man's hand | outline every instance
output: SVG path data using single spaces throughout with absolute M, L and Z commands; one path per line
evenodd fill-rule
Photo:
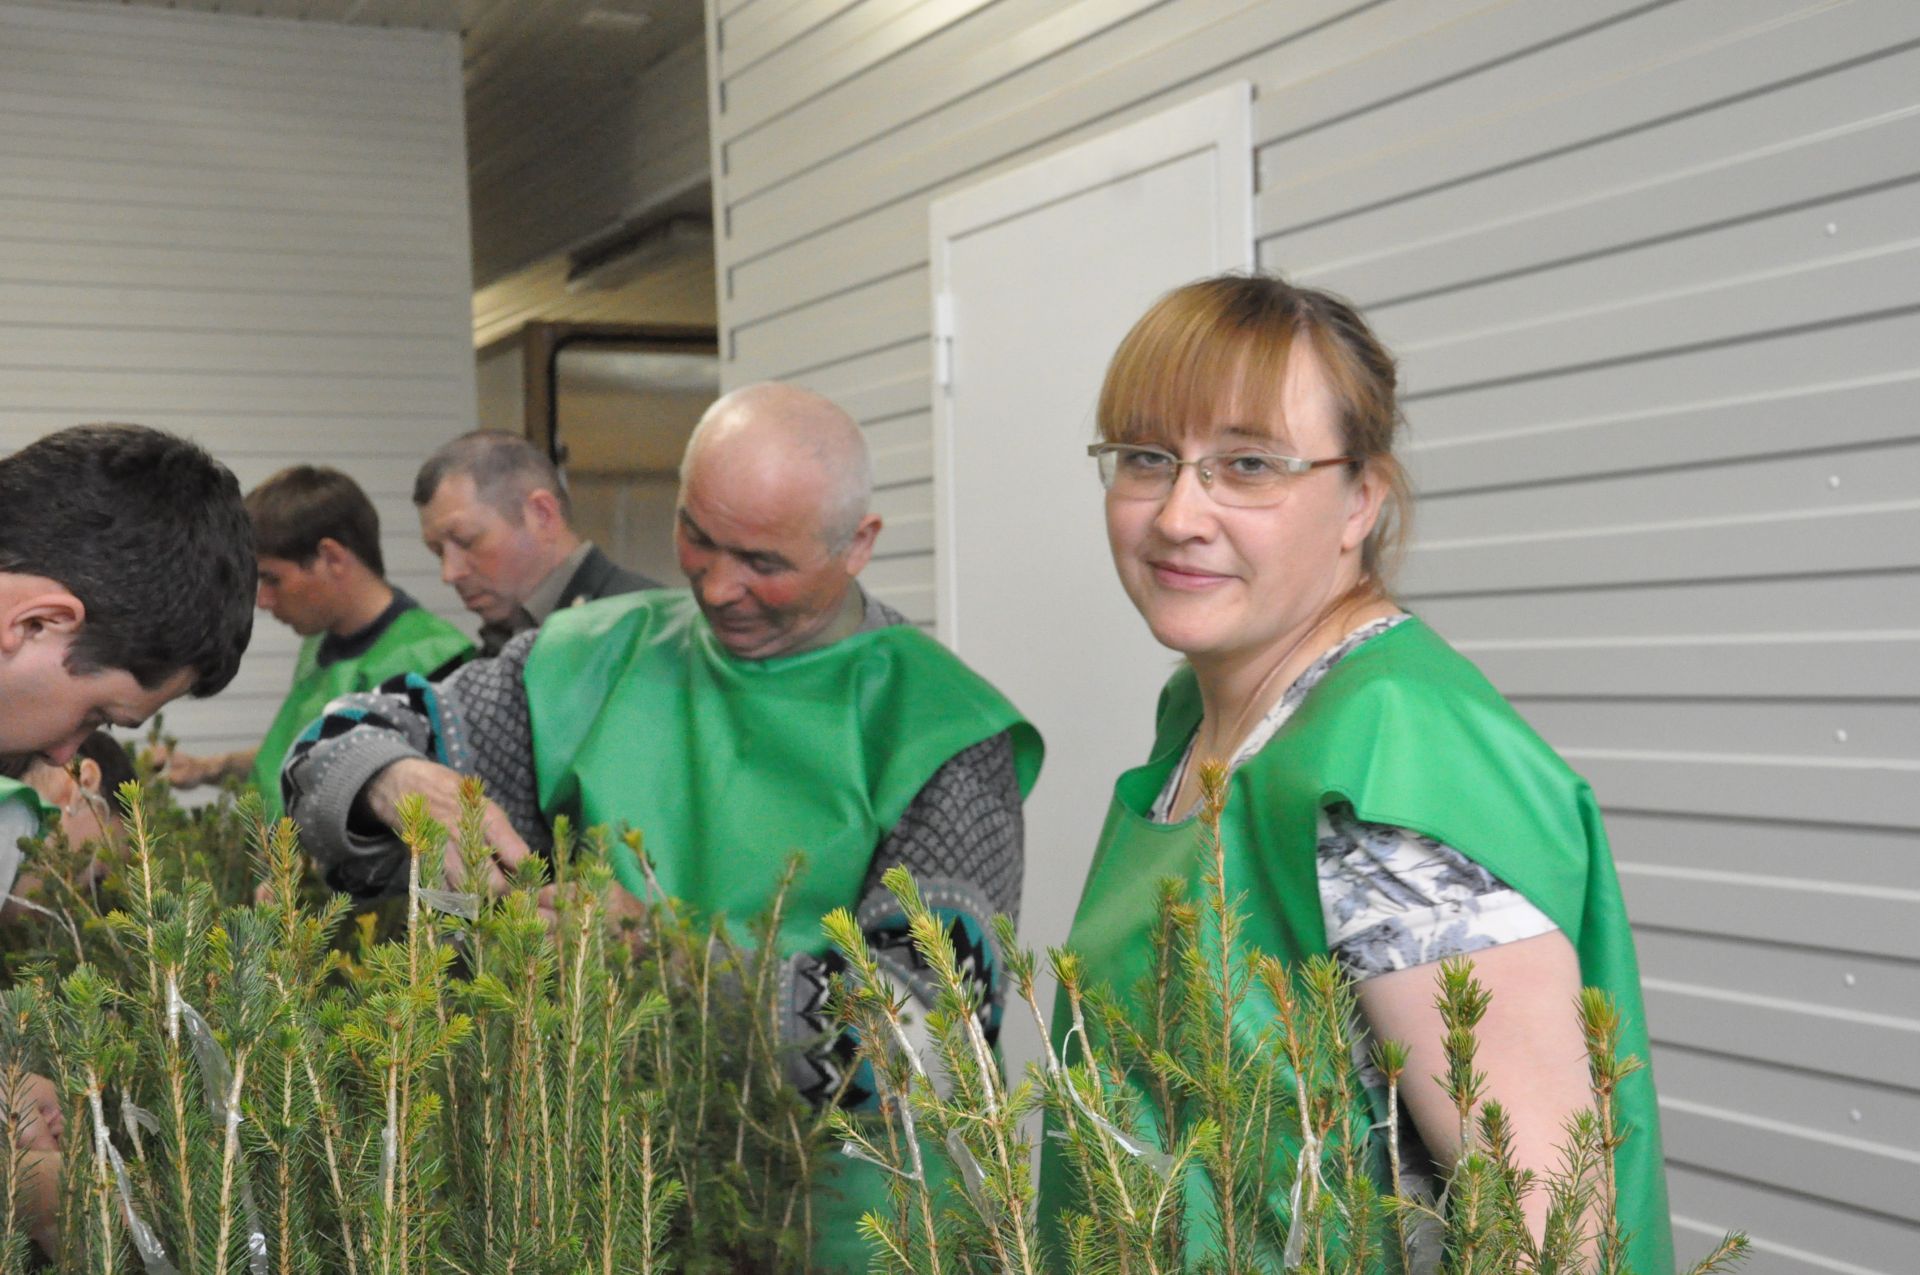
M 365 794 L 368 807 L 376 818 L 397 832 L 400 828 L 399 803 L 409 793 L 423 797 L 428 815 L 454 834 L 460 825 L 460 789 L 464 778 L 452 769 L 420 758 L 405 758 L 386 767 L 369 783 Z M 485 889 L 494 895 L 507 893 L 506 870 L 515 868 L 532 853 L 503 811 L 491 799 L 485 803 L 481 834 L 493 852 L 483 867 Z M 451 834 L 443 857 L 446 881 L 459 889 L 467 872 L 457 844 Z
M 610 888 L 604 900 L 604 918 L 607 924 L 617 930 L 627 922 L 641 917 L 645 911 L 645 905 L 616 881 Z M 577 885 L 570 883 L 565 885 L 550 884 L 542 888 L 536 899 L 539 912 L 549 931 L 558 937 L 559 912 L 564 891 L 569 902 L 578 889 Z
M 26 1151 L 60 1151 L 65 1125 L 57 1092 L 49 1078 L 38 1074 L 27 1074 L 11 1095 L 19 1146 Z
M 156 752 L 156 759 L 169 783 L 176 789 L 186 789 L 220 782 L 226 778 L 244 776 L 252 770 L 255 754 L 253 750 L 206 756 L 197 756 L 180 752 L 175 747 L 166 747 Z

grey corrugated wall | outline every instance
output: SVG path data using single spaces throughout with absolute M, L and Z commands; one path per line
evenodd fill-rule
M 377 505 L 390 577 L 430 606 L 468 622 L 421 543 L 409 496 L 413 468 L 440 441 L 472 426 L 474 391 L 460 59 L 456 36 L 107 6 L 0 1 L 0 449 L 10 450 L 54 428 L 88 420 L 133 420 L 190 435 L 231 466 L 245 488 L 291 462 L 329 463 L 354 475 Z M 194 752 L 252 747 L 263 733 L 289 684 L 297 641 L 288 629 L 262 614 L 238 678 L 220 697 L 169 707 L 167 725 Z
M 847 402 L 877 448 L 887 529 L 868 579 L 919 622 L 932 621 L 927 238 L 928 199 L 1232 79 L 1255 81 L 1261 261 L 1357 298 L 1403 356 L 1423 508 L 1405 598 L 1471 653 L 1601 793 L 1640 935 L 1683 1254 L 1730 1225 L 1755 1233 L 1754 1275 L 1913 1271 L 1920 1237 L 1920 397 L 1920 7 L 1909 0 L 1510 0 L 1160 0 L 708 0 L 726 382 L 794 377 Z

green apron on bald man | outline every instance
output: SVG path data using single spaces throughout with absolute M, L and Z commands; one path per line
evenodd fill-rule
M 1040 770 L 1041 740 L 1009 702 L 944 648 L 862 590 L 856 579 L 871 558 L 882 520 L 870 511 L 871 469 L 859 426 L 823 397 L 788 386 L 760 385 L 733 392 L 710 408 L 687 446 L 676 513 L 675 547 L 691 589 L 654 591 L 567 608 L 437 684 L 419 678 L 339 700 L 295 742 L 281 777 L 287 802 L 330 884 L 365 896 L 405 888 L 405 857 L 392 833 L 401 797 L 417 792 L 442 821 L 457 815 L 459 776 L 480 774 L 493 800 L 484 826 L 503 865 L 550 850 L 552 819 L 638 829 L 661 886 L 699 911 L 749 922 L 768 902 L 792 850 L 807 855 L 782 928 L 782 1036 L 798 1044 L 788 1074 L 813 1101 L 868 1102 L 849 1043 L 831 1033 L 826 991 L 839 966 L 819 928 L 830 909 L 849 908 L 905 993 L 931 1005 L 931 980 L 911 955 L 903 920 L 878 877 L 894 864 L 911 870 L 987 994 L 981 1013 L 988 1034 L 997 1033 L 1002 978 L 987 926 L 993 913 L 1017 914 L 1023 866 L 1021 803 Z M 857 1217 L 886 1200 L 880 1171 L 848 1161 L 813 1201 L 817 1267 L 865 1270 Z M 615 862 L 620 884 L 635 897 L 647 888 L 630 854 Z

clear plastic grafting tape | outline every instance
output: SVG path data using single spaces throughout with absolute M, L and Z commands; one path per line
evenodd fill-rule
M 436 911 L 470 920 L 477 920 L 479 913 L 481 901 L 480 895 L 422 886 L 417 888 L 417 896 L 422 903 Z
M 985 1175 L 977 1160 L 957 1129 L 950 1129 L 944 1140 L 949 1155 L 959 1172 L 963 1190 L 983 1220 L 990 1226 L 998 1224 L 1000 1211 L 996 1204 L 988 1195 L 985 1188 Z
M 99 1091 L 90 1088 L 88 1096 L 94 1131 L 95 1155 L 108 1163 L 114 1175 L 116 1188 L 132 1241 L 148 1275 L 180 1275 L 167 1257 L 164 1248 L 157 1236 L 136 1210 L 128 1177 L 122 1157 L 110 1140 Z
M 1174 1165 L 1174 1159 L 1164 1152 L 1140 1142 L 1091 1107 L 1080 1094 L 1072 1082 L 1070 1072 L 1063 1070 L 1061 1079 L 1073 1104 L 1083 1116 L 1127 1154 L 1143 1161 L 1163 1180 L 1170 1176 Z M 1061 1054 L 1065 1055 L 1065 1047 L 1080 1029 L 1077 1025 L 1069 1030 L 1062 1044 Z M 1050 1136 L 1062 1139 L 1066 1136 L 1063 1130 L 1050 1131 Z M 1091 1056 L 1091 1051 L 1083 1036 L 1082 1047 Z
M 121 1104 L 123 1125 L 131 1136 L 138 1130 L 143 1130 L 149 1133 L 159 1134 L 162 1130 L 158 1119 L 153 1113 L 133 1103 L 123 1090 Z
M 1332 1198 L 1321 1173 L 1320 1150 L 1321 1145 L 1317 1137 L 1311 1137 L 1302 1146 L 1296 1159 L 1295 1178 L 1290 1191 L 1290 1214 L 1288 1232 L 1283 1254 L 1283 1268 L 1291 1270 L 1303 1261 L 1306 1230 L 1301 1213 L 1303 1189 L 1310 1173 L 1318 1182 L 1322 1193 Z M 1344 1217 L 1346 1213 L 1345 1207 L 1335 1198 L 1336 1206 Z M 1372 1128 L 1379 1128 L 1382 1122 L 1377 1122 Z
M 228 1106 L 227 1097 L 233 1084 L 231 1067 L 209 1024 L 179 993 L 176 980 L 170 974 L 168 984 L 170 1021 L 185 1025 L 191 1049 L 204 1084 L 210 1111 L 226 1136 L 237 1137 L 236 1130 L 242 1119 L 238 1110 Z M 242 1175 L 241 1198 L 248 1229 L 249 1265 L 253 1275 L 268 1275 L 267 1244 L 250 1184 Z
M 238 1112 L 228 1111 L 227 1096 L 232 1084 L 232 1072 L 226 1056 L 205 1019 L 179 995 L 177 986 L 170 980 L 169 987 L 171 1016 L 185 1026 L 190 1048 L 202 1079 L 210 1112 L 223 1129 L 230 1123 L 237 1124 L 240 1118 Z
M 1296 1162 L 1296 1175 L 1289 1194 L 1289 1224 L 1283 1252 L 1283 1269 L 1292 1270 L 1300 1264 L 1304 1255 L 1306 1229 L 1301 1211 L 1303 1174 L 1308 1171 L 1309 1147 L 1303 1145 Z
M 142 1131 L 158 1135 L 161 1130 L 158 1119 L 150 1112 L 134 1103 L 124 1088 L 121 1092 L 121 1110 L 123 1126 L 138 1158 L 145 1158 L 141 1138 Z
M 380 1181 L 384 1184 L 391 1183 L 397 1160 L 397 1144 L 396 1131 L 392 1123 L 384 1124 L 381 1131 L 381 1148 Z
M 872 1154 L 851 1140 L 842 1142 L 841 1154 L 850 1158 L 868 1163 L 905 1180 L 918 1182 L 923 1180 L 923 1176 L 920 1172 L 903 1170 Z
M 1333 1200 L 1342 1217 L 1351 1220 L 1344 1205 L 1328 1188 L 1321 1170 L 1321 1141 L 1309 1133 L 1308 1140 L 1303 1143 L 1296 1159 L 1295 1174 L 1289 1197 L 1289 1225 L 1283 1253 L 1283 1268 L 1289 1270 L 1299 1266 L 1304 1256 L 1306 1229 L 1300 1212 L 1303 1192 L 1309 1173 L 1318 1181 L 1321 1192 Z M 1395 1118 L 1390 1115 L 1385 1119 L 1372 1123 L 1367 1130 L 1369 1135 L 1387 1126 Z M 1444 1215 L 1444 1199 L 1440 1209 Z

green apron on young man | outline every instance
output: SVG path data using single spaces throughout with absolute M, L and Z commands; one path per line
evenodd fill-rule
M 47 816 L 55 811 L 37 791 L 21 780 L 0 776 L 0 811 L 12 811 L 17 808 L 20 817 L 0 819 L 0 827 L 4 828 L 9 838 L 0 848 L 0 899 L 10 893 L 23 864 L 23 855 L 18 845 L 19 837 L 44 834 L 47 827 Z
M 23 780 L 0 776 L 0 807 L 16 801 L 33 813 L 43 828 L 45 814 L 53 813 L 53 809 L 39 793 Z
M 1635 952 L 1599 811 L 1588 787 L 1521 719 L 1474 666 L 1415 618 L 1365 642 L 1334 666 L 1264 749 L 1233 773 L 1221 827 L 1228 891 L 1245 894 L 1246 942 L 1294 967 L 1327 950 L 1315 855 L 1318 811 L 1345 801 L 1362 821 L 1407 827 L 1461 851 L 1518 890 L 1565 933 L 1579 956 L 1583 984 L 1607 990 L 1623 1012 L 1622 1052 L 1647 1060 L 1648 1044 Z M 1192 670 L 1182 669 L 1163 691 L 1152 760 L 1120 776 L 1067 945 L 1084 958 L 1088 978 L 1126 993 L 1149 972 L 1158 882 L 1169 877 L 1185 881 L 1196 898 L 1204 871 L 1196 819 L 1157 825 L 1146 817 L 1201 719 L 1201 702 Z M 1650 1071 L 1642 1069 L 1622 1087 L 1616 1117 L 1631 1133 L 1619 1156 L 1619 1210 L 1633 1236 L 1628 1253 L 1639 1275 L 1664 1275 L 1674 1267 L 1655 1093 Z M 1080 1207 L 1055 1140 L 1045 1139 L 1041 1187 L 1041 1217 L 1049 1224 L 1060 1209 Z M 1189 1259 L 1207 1253 L 1213 1204 L 1203 1173 L 1187 1179 Z M 1273 1021 L 1273 1005 L 1256 997 L 1243 1009 L 1236 1032 L 1245 1048 Z M 1065 1009 L 1055 1007 L 1055 1049 L 1064 1048 Z
M 326 704 L 338 696 L 372 689 L 394 676 L 409 673 L 429 674 L 473 650 L 473 643 L 450 623 L 423 608 L 415 607 L 399 613 L 366 651 L 320 666 L 317 656 L 325 635 L 311 636 L 301 644 L 291 688 L 256 753 L 251 781 L 262 797 L 268 819 L 277 820 L 283 812 L 279 773 L 286 755 L 299 733 L 321 715 Z
M 1021 792 L 1029 792 L 1042 759 L 1039 737 L 1006 699 L 931 638 L 905 625 L 867 630 L 820 649 L 759 661 L 734 658 L 718 643 L 687 590 L 660 590 L 616 597 L 559 612 L 546 622 L 525 669 L 540 806 L 548 820 L 565 813 L 579 827 L 623 825 L 639 830 L 661 888 L 702 912 L 747 924 L 770 905 L 788 855 L 804 852 L 804 869 L 788 895 L 778 941 L 783 954 L 825 950 L 820 921 L 834 908 L 856 906 L 876 849 L 934 773 L 959 751 L 1009 730 L 1013 736 Z M 864 1271 L 869 1261 L 855 1225 L 861 1213 L 885 1206 L 885 1180 L 875 1168 L 848 1163 L 814 1205 L 816 1266 Z M 639 897 L 647 892 L 638 862 L 625 846 L 615 846 L 613 866 L 622 885 Z

